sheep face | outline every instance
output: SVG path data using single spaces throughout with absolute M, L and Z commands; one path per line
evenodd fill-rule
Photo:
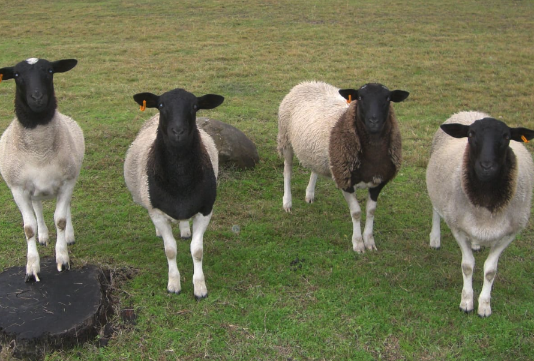
M 389 116 L 390 102 L 400 102 L 404 100 L 408 97 L 409 93 L 405 91 L 399 90 L 390 91 L 387 87 L 376 83 L 370 83 L 363 86 L 358 90 L 350 89 L 343 89 L 338 92 L 348 100 L 349 96 L 358 101 L 356 122 L 359 118 L 363 123 L 368 133 L 373 134 L 380 134 L 384 127 Z
M 31 58 L 17 64 L 13 67 L 8 67 L 0 69 L 0 74 L 3 74 L 3 80 L 15 79 L 16 85 L 16 102 L 17 110 L 24 111 L 27 107 L 31 112 L 39 114 L 56 109 L 56 101 L 54 93 L 53 78 L 53 74 L 68 71 L 76 66 L 78 60 L 72 59 L 62 60 L 51 62 L 44 59 Z
M 454 124 L 445 124 L 441 125 L 441 129 L 447 134 L 456 138 L 468 137 L 469 163 L 473 166 L 475 175 L 480 182 L 490 182 L 500 175 L 505 164 L 508 155 L 510 140 L 521 141 L 532 139 L 534 136 L 534 131 L 524 128 L 511 128 L 501 121 L 491 118 L 484 118 L 474 122 L 470 125 Z
M 160 122 L 159 131 L 162 132 L 163 138 L 166 145 L 176 148 L 185 148 L 189 147 L 192 140 L 191 134 L 197 128 L 196 123 L 196 112 L 201 109 L 211 109 L 221 105 L 224 99 L 221 95 L 209 94 L 198 97 L 182 89 L 175 89 L 159 96 L 151 93 L 141 93 L 134 95 L 134 100 L 141 105 L 146 101 L 146 107 L 151 108 L 157 108 L 160 113 Z

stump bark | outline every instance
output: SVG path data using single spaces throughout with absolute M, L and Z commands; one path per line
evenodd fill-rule
M 101 327 L 105 324 L 107 316 L 111 310 L 107 295 L 108 280 L 100 268 L 90 265 L 58 273 L 54 259 L 44 258 L 41 262 L 40 282 L 25 283 L 25 267 L 12 267 L 0 274 L 0 336 L 5 344 L 11 344 L 13 357 L 39 360 L 51 350 L 72 347 L 95 337 Z

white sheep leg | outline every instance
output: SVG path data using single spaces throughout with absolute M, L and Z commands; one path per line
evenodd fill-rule
M 293 150 L 290 148 L 283 148 L 284 166 L 284 170 L 283 174 L 284 178 L 284 186 L 283 205 L 283 209 L 287 212 L 291 212 L 292 204 L 291 184 L 291 180 L 293 161 Z
M 12 193 L 15 201 L 23 217 L 24 231 L 27 241 L 28 247 L 26 271 L 26 282 L 30 281 L 33 277 L 38 283 L 40 280 L 38 276 L 40 270 L 40 260 L 36 244 L 37 223 L 32 206 L 32 203 L 29 194 L 20 188 L 12 188 Z
M 305 201 L 308 203 L 313 203 L 314 201 L 314 196 L 317 179 L 318 178 L 318 174 L 314 172 L 311 172 L 310 178 L 306 191 Z
M 49 232 L 44 219 L 43 212 L 43 208 L 41 200 L 32 200 L 32 204 L 35 215 L 37 220 L 38 240 L 41 245 L 47 246 L 49 243 Z
M 473 301 L 473 295 L 472 280 L 475 264 L 475 260 L 466 235 L 462 232 L 451 229 L 452 232 L 461 250 L 462 256 L 462 261 L 461 265 L 463 277 L 463 287 L 461 297 L 460 309 L 465 312 L 470 312 L 474 310 Z
M 208 294 L 205 282 L 205 278 L 202 267 L 203 253 L 203 236 L 211 219 L 212 213 L 206 216 L 199 213 L 194 217 L 193 224 L 193 232 L 192 241 L 190 247 L 194 268 L 193 281 L 195 298 L 198 300 L 207 297 Z
M 441 218 L 438 212 L 434 209 L 433 212 L 432 223 L 432 227 L 430 235 L 430 247 L 435 249 L 439 249 L 440 247 L 440 226 Z
M 65 235 L 67 244 L 70 245 L 75 243 L 74 232 L 71 213 L 71 205 L 69 202 L 67 210 L 67 221 Z
M 362 237 L 360 224 L 361 216 L 361 209 L 357 200 L 356 196 L 356 192 L 350 193 L 343 191 L 342 192 L 347 202 L 350 210 L 350 212 L 353 225 L 353 234 L 352 236 L 353 250 L 358 253 L 365 253 L 365 246 Z
M 181 238 L 186 239 L 190 238 L 191 236 L 191 232 L 189 222 L 188 220 L 184 221 L 180 221 L 179 223 L 179 226 Z
M 497 267 L 499 258 L 504 249 L 512 242 L 516 235 L 512 235 L 503 239 L 495 244 L 491 249 L 487 258 L 484 264 L 484 280 L 483 287 L 478 300 L 478 316 L 485 317 L 491 315 L 491 307 L 490 303 L 492 286 L 497 272 Z
M 365 227 L 363 235 L 364 243 L 365 247 L 369 250 L 377 250 L 375 243 L 373 234 L 374 218 L 377 202 L 373 201 L 369 193 L 368 194 L 366 206 L 366 218 Z
M 181 291 L 181 287 L 180 274 L 178 269 L 176 260 L 177 252 L 177 245 L 172 232 L 172 228 L 166 216 L 161 212 L 157 210 L 153 210 L 152 212 L 148 212 L 152 220 L 157 231 L 163 239 L 164 243 L 165 252 L 168 262 L 168 284 L 167 288 L 168 292 L 179 294 Z
M 70 269 L 70 261 L 68 251 L 66 238 L 67 218 L 68 210 L 71 200 L 75 182 L 65 182 L 65 183 L 58 193 L 56 207 L 54 214 L 54 220 L 57 232 L 57 238 L 55 252 L 56 250 L 56 260 L 57 268 L 60 272 L 65 269 Z

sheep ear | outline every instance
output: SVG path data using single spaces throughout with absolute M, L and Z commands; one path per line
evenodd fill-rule
M 219 95 L 213 94 L 208 94 L 197 98 L 198 102 L 198 109 L 211 109 L 215 108 L 223 103 L 224 99 L 224 97 Z
M 511 139 L 520 142 L 525 142 L 525 143 L 534 138 L 534 131 L 526 128 L 519 127 L 517 128 L 510 128 L 511 135 Z
M 409 92 L 401 90 L 395 90 L 390 92 L 390 100 L 396 103 L 404 101 L 409 96 Z
M 0 74 L 2 74 L 2 80 L 8 80 L 13 78 L 14 76 L 14 67 L 6 67 L 0 69 Z
M 344 98 L 348 100 L 349 100 L 349 95 L 351 98 L 351 100 L 357 100 L 358 98 L 358 91 L 354 89 L 340 89 L 339 92 L 340 95 Z
M 159 96 L 156 95 L 151 93 L 146 92 L 144 93 L 139 93 L 134 95 L 133 98 L 139 105 L 143 106 L 143 101 L 146 101 L 146 107 L 149 108 L 158 108 Z
M 59 60 L 51 63 L 53 68 L 54 73 L 61 73 L 69 71 L 77 65 L 77 60 L 75 59 L 66 59 L 62 60 Z
M 453 137 L 458 138 L 463 138 L 468 136 L 469 130 L 470 127 L 466 125 L 456 123 L 453 123 L 449 124 L 442 124 L 440 127 L 444 132 Z

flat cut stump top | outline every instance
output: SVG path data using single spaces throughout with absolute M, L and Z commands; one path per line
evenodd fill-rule
M 101 270 L 95 266 L 87 265 L 81 268 L 68 271 L 57 272 L 55 260 L 50 258 L 42 258 L 41 263 L 40 282 L 25 283 L 25 267 L 12 267 L 0 274 L 0 335 L 4 342 L 10 342 L 15 340 L 14 356 L 28 357 L 32 358 L 42 356 L 47 350 L 68 347 L 84 342 L 96 335 L 106 313 L 105 300 L 102 283 L 104 278 Z

